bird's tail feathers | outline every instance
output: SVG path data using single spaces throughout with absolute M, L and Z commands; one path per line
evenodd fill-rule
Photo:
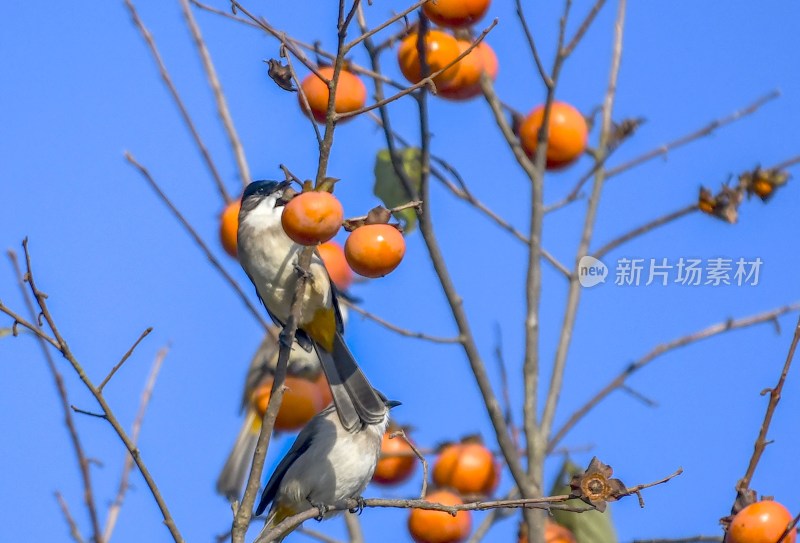
M 260 426 L 260 421 L 254 411 L 250 410 L 240 430 L 233 447 L 217 480 L 216 487 L 217 492 L 232 501 L 241 499 L 242 490 L 248 473 L 250 469 L 258 437 L 258 430 Z
M 326 375 L 341 423 L 348 431 L 352 431 L 363 424 L 375 424 L 380 422 L 385 418 L 386 407 L 376 390 L 372 386 L 347 347 L 340 333 L 336 333 L 330 353 L 321 346 L 314 343 L 323 369 Z

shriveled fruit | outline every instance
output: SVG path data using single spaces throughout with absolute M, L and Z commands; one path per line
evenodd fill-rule
M 401 233 L 394 227 L 387 224 L 368 224 L 355 229 L 348 237 L 345 244 L 345 255 L 348 263 L 352 270 L 363 276 L 372 278 L 381 277 L 393 271 L 400 264 L 405 252 L 405 241 Z
M 482 444 L 473 442 L 466 442 L 447 445 L 441 452 L 433 468 L 433 480 L 437 486 L 453 488 L 463 494 L 476 494 L 487 495 L 493 492 L 499 481 L 499 470 L 491 451 Z
M 755 179 L 752 184 L 752 192 L 759 196 L 760 198 L 765 199 L 769 198 L 774 190 L 774 186 L 765 179 Z
M 458 543 L 466 539 L 470 532 L 471 526 L 471 516 L 469 511 L 459 511 L 455 516 L 451 516 L 448 512 L 418 509 L 412 509 L 408 521 L 409 532 L 416 543 Z M 440 490 L 429 493 L 425 499 L 429 502 L 447 505 L 459 505 L 463 503 L 460 497 L 449 491 Z
M 284 393 L 282 402 L 276 419 L 274 429 L 281 431 L 293 431 L 303 427 L 310 419 L 325 407 L 319 386 L 315 382 L 299 377 L 287 376 L 285 380 L 286 389 Z M 261 383 L 254 392 L 251 400 L 261 418 L 266 411 L 270 396 L 272 384 L 272 379 L 270 378 Z
M 381 456 L 377 463 L 373 478 L 373 482 L 384 485 L 393 485 L 401 483 L 410 477 L 414 470 L 417 460 L 410 445 L 401 437 L 390 438 L 390 436 L 395 429 L 390 427 L 386 432 L 383 437 L 381 445 Z
M 453 36 L 439 30 L 429 30 L 425 37 L 425 56 L 428 67 L 431 74 L 436 72 L 455 60 L 460 53 L 456 40 Z M 417 47 L 418 33 L 412 33 L 401 41 L 398 51 L 398 60 L 401 71 L 408 81 L 415 84 L 422 79 L 421 65 Z M 437 87 L 444 86 L 455 78 L 459 71 L 459 62 L 432 79 Z
M 474 24 L 484 17 L 490 5 L 490 0 L 433 0 L 423 5 L 423 10 L 426 16 L 432 21 L 442 26 L 453 28 L 461 28 L 468 27 Z
M 498 60 L 493 50 L 484 40 L 469 52 L 458 64 L 459 70 L 455 78 L 445 85 L 438 89 L 438 96 L 452 100 L 466 100 L 481 94 L 480 79 L 484 71 L 492 80 L 496 79 L 498 71 Z M 471 42 L 458 39 L 459 54 L 470 48 Z
M 561 168 L 577 160 L 586 149 L 588 133 L 588 128 L 585 120 L 581 113 L 572 106 L 566 103 L 555 101 L 552 105 L 548 126 L 546 165 L 548 169 L 556 169 Z M 532 157 L 536 151 L 539 128 L 541 128 L 544 114 L 544 104 L 536 108 L 525 118 L 520 127 L 520 139 L 523 147 L 527 154 Z
M 576 539 L 573 533 L 567 528 L 549 520 L 547 520 L 545 526 L 545 531 L 544 535 L 545 539 L 545 543 L 576 543 Z M 527 530 L 527 525 L 523 522 L 520 527 L 518 538 L 518 543 L 528 543 Z
M 310 191 L 299 194 L 286 204 L 281 217 L 282 226 L 287 235 L 295 242 L 304 245 L 313 245 L 327 241 L 334 237 L 340 228 L 343 220 L 343 209 L 338 199 L 329 192 L 321 191 Z
M 367 91 L 366 87 L 360 78 L 347 70 L 342 69 L 339 76 L 334 103 L 334 112 L 339 113 L 346 113 L 358 110 L 365 105 L 367 97 Z M 314 119 L 320 123 L 325 123 L 329 97 L 328 85 L 313 72 L 301 82 L 301 88 L 307 99 Z M 333 80 L 334 68 L 330 66 L 323 66 L 317 71 L 328 80 Z M 302 96 L 298 92 L 298 99 L 301 110 L 307 113 L 304 106 Z M 339 122 L 347 120 L 353 117 L 344 117 Z
M 353 278 L 352 271 L 347 263 L 343 248 L 339 244 L 334 241 L 329 241 L 319 245 L 318 250 L 321 257 L 331 279 L 340 291 L 344 291 L 351 285 Z
M 231 256 L 237 258 L 237 247 L 238 217 L 241 203 L 238 199 L 227 204 L 220 217 L 220 223 L 219 234 L 221 243 L 225 251 Z
M 769 500 L 764 500 L 748 505 L 737 513 L 729 525 L 725 541 L 727 543 L 776 543 L 793 519 L 792 515 L 782 504 Z M 793 528 L 782 541 L 785 543 L 796 543 L 796 532 Z

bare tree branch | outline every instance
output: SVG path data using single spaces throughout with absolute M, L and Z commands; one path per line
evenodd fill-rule
M 269 329 L 270 325 L 264 318 L 261 313 L 252 303 L 236 280 L 228 273 L 197 232 L 167 196 L 156 182 L 147 169 L 136 160 L 131 153 L 126 151 L 124 157 L 131 165 L 135 167 L 179 221 L 208 259 L 211 264 L 223 277 L 226 281 L 234 290 L 252 315 L 262 326 L 265 330 Z
M 152 332 L 153 328 L 149 326 L 139 337 L 116 365 L 112 368 L 108 374 L 98 386 L 98 391 L 102 392 L 105 386 L 115 374 L 128 359 L 132 355 L 134 351 L 144 338 L 148 336 Z
M 695 202 L 689 205 L 655 219 L 620 236 L 612 240 L 593 253 L 594 257 L 600 259 L 607 254 L 618 247 L 631 240 L 692 213 L 699 209 Z
M 769 400 L 763 421 L 757 438 L 754 445 L 754 449 L 745 474 L 737 485 L 737 490 L 740 492 L 748 490 L 756 468 L 768 443 L 767 436 L 770 424 L 776 408 L 781 398 L 781 393 L 787 376 L 792 363 L 797 345 L 800 340 L 800 320 L 798 320 L 788 354 L 778 381 L 775 387 L 771 389 L 763 391 L 762 394 L 769 393 Z
M 581 287 L 576 277 L 572 277 L 570 284 L 565 314 L 549 387 L 541 422 L 541 431 L 545 441 L 550 434 L 562 385 L 568 350 L 571 342 L 580 296 Z M 612 114 L 622 54 L 626 8 L 627 0 L 620 0 L 616 18 L 612 57 L 608 86 L 602 111 L 602 123 L 598 153 L 601 158 L 607 152 L 612 130 Z M 595 174 L 595 180 L 586 214 L 582 236 L 576 256 L 576 266 L 580 259 L 587 254 L 592 236 L 603 185 L 606 178 L 604 169 L 600 167 Z
M 160 369 L 169 351 L 169 347 L 164 347 L 157 352 L 140 398 L 139 408 L 131 429 L 131 439 L 133 443 L 137 443 L 146 410 L 151 398 Z M 130 454 L 126 454 L 116 496 L 109 509 L 106 519 L 104 534 L 104 539 L 106 543 L 110 541 L 127 491 L 129 487 L 129 478 L 134 465 L 133 459 Z
M 251 180 L 249 169 L 243 147 L 229 110 L 226 99 L 209 51 L 189 4 L 189 0 L 180 0 L 183 13 L 190 30 L 205 70 L 209 84 L 212 89 L 219 114 L 225 130 L 238 167 L 240 176 L 243 186 L 247 185 Z
M 419 339 L 435 343 L 446 344 L 462 343 L 461 337 L 445 337 L 435 336 L 420 332 L 413 331 L 397 326 L 374 314 L 362 308 L 356 304 L 341 297 L 339 302 L 358 313 L 384 327 L 403 336 Z
M 672 150 L 686 145 L 696 140 L 714 133 L 717 129 L 753 114 L 764 105 L 780 96 L 780 91 L 775 90 L 758 99 L 746 107 L 720 119 L 714 120 L 707 125 L 687 135 L 680 137 L 613 168 L 608 169 L 606 173 L 608 179 L 634 167 L 658 157 L 666 155 Z
M 655 359 L 673 350 L 726 332 L 767 322 L 776 322 L 777 318 L 787 313 L 800 310 L 800 303 L 796 303 L 762 313 L 738 319 L 731 319 L 713 325 L 704 329 L 657 346 L 649 352 L 626 367 L 618 376 L 613 379 L 582 406 L 574 412 L 548 442 L 548 451 L 552 451 L 570 430 L 598 404 L 612 392 L 622 386 L 630 376 L 646 366 Z
M 220 194 L 225 202 L 231 202 L 232 198 L 228 192 L 215 164 L 192 119 L 182 99 L 175 86 L 151 34 L 140 18 L 132 0 L 124 0 L 135 25 L 142 35 L 157 65 L 160 74 L 171 95 L 205 162 L 207 167 L 213 178 Z
M 36 336 L 49 370 L 54 380 L 60 401 L 65 424 L 77 459 L 83 487 L 83 500 L 90 518 L 92 529 L 92 540 L 96 543 L 104 543 L 100 530 L 99 515 L 94 497 L 92 479 L 89 459 L 86 455 L 73 418 L 67 391 L 62 374 L 60 373 L 44 338 L 42 327 L 37 317 L 37 312 L 30 294 L 25 286 L 26 282 L 32 281 L 29 270 L 24 274 L 19 264 L 16 252 L 9 250 L 7 254 L 16 275 L 19 287 L 32 322 L 36 322 Z M 73 539 L 82 543 L 82 538 L 73 518 L 70 514 L 68 506 L 62 495 L 57 492 L 56 497 L 70 528 Z M 27 255 L 27 237 L 23 244 Z M 17 317 L 11 317 L 17 322 L 24 325 Z M 0 303 L 0 312 L 5 307 Z M 50 344 L 55 345 L 51 339 Z
M 70 530 L 70 535 L 75 542 L 76 543 L 85 543 L 79 529 L 70 511 L 67 503 L 62 494 L 58 491 L 55 491 L 55 496 L 58 502 L 60 508 Z
M 176 543 L 183 543 L 183 539 L 173 519 L 156 483 L 145 464 L 137 447 L 127 434 L 117 419 L 113 411 L 101 393 L 89 378 L 84 369 L 72 352 L 58 328 L 46 302 L 47 295 L 38 289 L 33 274 L 27 239 L 23 241 L 26 263 L 25 277 L 33 298 L 39 307 L 41 315 L 54 335 L 54 345 L 69 363 L 100 406 L 102 410 L 102 417 L 106 419 L 115 431 L 133 458 L 160 510 L 165 524 Z M 23 319 L 0 303 L 0 311 L 12 317 L 20 325 L 34 332 L 38 331 L 38 326 Z M 98 543 L 102 538 L 98 524 L 98 530 L 95 539 Z

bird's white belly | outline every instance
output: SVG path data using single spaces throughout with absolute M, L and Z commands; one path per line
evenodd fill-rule
M 312 454 L 304 454 L 287 472 L 280 490 L 281 498 L 304 509 L 310 508 L 311 503 L 330 505 L 342 500 L 361 496 L 373 475 L 385 426 L 377 425 L 356 433 L 349 433 L 338 425 L 331 424 L 319 435 L 315 436 Z
M 303 247 L 294 243 L 287 237 L 279 224 L 275 227 L 257 230 L 253 229 L 248 237 L 239 240 L 241 246 L 239 251 L 241 264 L 255 285 L 260 296 L 268 310 L 281 322 L 286 322 L 293 297 L 296 290 L 298 276 L 295 268 Z M 311 319 L 318 308 L 331 306 L 332 298 L 328 275 L 319 256 L 315 254 L 312 258 L 310 269 L 310 277 L 303 292 L 302 305 L 303 322 Z

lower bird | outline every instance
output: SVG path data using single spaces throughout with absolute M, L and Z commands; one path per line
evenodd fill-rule
M 348 431 L 342 424 L 336 412 L 336 407 L 332 404 L 315 416 L 301 431 L 289 451 L 275 469 L 262 493 L 256 512 L 259 516 L 271 505 L 264 530 L 256 541 L 269 541 L 263 536 L 287 518 L 312 508 L 318 508 L 323 516 L 327 507 L 343 500 L 360 498 L 372 477 L 378 460 L 382 438 L 388 425 L 390 410 L 401 402 L 387 400 L 383 395 L 376 391 L 384 404 L 383 419 L 375 423 L 365 423 L 354 431 Z M 282 541 L 287 532 L 278 537 L 275 541 Z

